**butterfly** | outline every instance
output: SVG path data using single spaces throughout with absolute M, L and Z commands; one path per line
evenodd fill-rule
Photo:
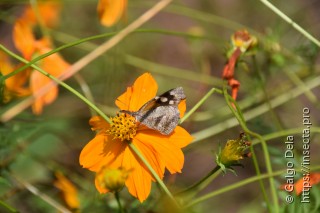
M 174 129 L 178 125 L 180 117 L 180 113 L 178 107 L 179 102 L 186 98 L 182 87 L 177 87 L 166 92 L 159 96 L 155 96 L 155 97 L 144 104 L 138 111 L 134 112 L 123 110 L 120 111 L 126 113 L 134 117 L 137 121 L 146 126 L 150 128 L 158 131 L 164 135 L 169 135 Z

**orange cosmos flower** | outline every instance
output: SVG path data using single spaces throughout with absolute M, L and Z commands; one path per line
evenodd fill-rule
M 98 3 L 97 9 L 99 17 L 101 24 L 108 27 L 113 25 L 122 17 L 123 17 L 126 11 L 127 4 L 127 0 L 100 0 Z
M 78 199 L 78 192 L 76 188 L 73 183 L 66 178 L 62 173 L 58 172 L 56 172 L 55 175 L 57 179 L 54 183 L 55 187 L 56 187 L 61 190 L 64 200 L 70 209 L 78 209 L 80 205 L 80 203 Z
M 148 197 L 151 189 L 151 181 L 155 181 L 155 179 L 142 162 L 130 148 L 127 144 L 131 141 L 143 155 L 157 173 L 162 180 L 166 167 L 171 174 L 181 172 L 184 162 L 184 156 L 181 149 L 191 142 L 192 138 L 188 132 L 178 125 L 170 135 L 163 135 L 157 131 L 137 124 L 134 118 L 126 114 L 120 114 L 112 119 L 113 123 L 112 126 L 99 116 L 96 116 L 90 119 L 91 128 L 97 131 L 97 135 L 85 146 L 80 155 L 80 163 L 83 167 L 95 172 L 99 172 L 102 167 L 108 167 L 114 169 L 122 168 L 131 171 L 126 179 L 125 184 L 131 194 L 142 202 Z M 145 103 L 156 96 L 158 86 L 151 74 L 145 73 L 137 79 L 132 87 L 128 87 L 126 91 L 116 100 L 116 104 L 121 110 L 136 111 Z M 179 105 L 180 114 L 182 117 L 185 110 L 185 101 L 181 101 Z M 100 193 L 105 193 L 109 191 L 98 186 L 96 179 L 96 186 Z M 118 129 L 117 133 L 114 129 Z
M 34 22 L 32 18 L 28 19 L 24 19 L 24 15 L 15 22 L 13 30 L 13 40 L 16 47 L 21 53 L 25 59 L 30 60 L 35 57 L 46 53 L 52 50 L 52 45 L 49 38 L 45 37 L 40 39 L 36 39 L 33 33 Z M 63 73 L 70 66 L 57 52 L 43 59 L 36 64 L 50 74 L 56 77 Z M 32 107 L 34 114 L 42 114 L 43 106 L 52 103 L 56 98 L 58 94 L 58 86 L 54 86 L 41 97 L 37 97 Z M 31 73 L 30 80 L 29 84 L 31 92 L 34 94 L 40 90 L 45 86 L 50 83 L 50 79 L 37 71 L 33 70 Z M 29 10 L 27 17 L 31 16 Z

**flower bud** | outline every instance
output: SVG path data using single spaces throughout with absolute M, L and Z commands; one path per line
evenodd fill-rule
M 103 167 L 96 175 L 96 180 L 97 186 L 103 190 L 104 191 L 114 192 L 119 191 L 122 189 L 129 175 L 132 170 L 127 170 L 121 167 L 117 169 L 112 169 L 107 167 Z
M 254 36 L 250 35 L 248 31 L 246 30 L 238 30 L 240 31 L 236 31 L 231 37 L 231 41 L 234 48 L 235 49 L 239 48 L 240 49 L 242 53 L 246 52 L 248 49 L 254 47 L 257 43 L 257 38 Z
M 228 140 L 225 146 L 219 153 L 216 157 L 216 162 L 222 169 L 229 168 L 232 166 L 240 165 L 239 160 L 243 159 L 245 157 L 249 156 L 248 153 L 245 153 L 246 149 L 252 144 L 250 142 L 246 141 L 244 133 L 241 133 L 239 138 L 235 140 Z

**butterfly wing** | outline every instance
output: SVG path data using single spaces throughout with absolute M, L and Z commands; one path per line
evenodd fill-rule
M 180 113 L 177 107 L 175 106 L 158 106 L 157 108 L 153 109 L 151 113 L 148 114 L 148 116 L 145 116 L 139 121 L 143 124 L 152 129 L 158 130 L 161 134 L 165 135 L 169 135 L 175 128 L 178 125 L 179 121 Z
M 178 124 L 180 115 L 180 113 L 178 109 L 178 105 L 180 101 L 186 98 L 182 87 L 179 87 L 168 91 L 159 96 L 157 96 L 149 101 L 145 104 L 136 112 L 132 113 L 136 120 L 150 128 L 156 130 L 165 135 L 169 135 Z

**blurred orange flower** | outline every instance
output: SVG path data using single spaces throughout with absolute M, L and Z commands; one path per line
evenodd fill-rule
M 294 184 L 284 184 L 280 186 L 280 189 L 285 190 L 290 192 L 291 191 L 294 189 L 295 189 L 296 195 L 300 195 L 306 188 L 308 192 L 312 186 L 319 183 L 320 181 L 320 173 L 311 173 L 307 175 L 306 175 L 301 178 Z
M 37 7 L 42 24 L 47 27 L 53 27 L 57 25 L 59 20 L 59 15 L 61 8 L 61 2 L 58 0 L 54 0 L 56 1 L 38 1 L 37 3 Z M 32 25 L 36 25 L 39 24 L 35 13 L 33 9 L 30 5 L 25 8 L 25 9 L 21 17 L 21 19 L 28 21 L 28 23 Z
M 99 116 L 91 117 L 90 122 L 92 129 L 98 131 L 96 136 L 84 147 L 80 155 L 80 163 L 83 167 L 98 173 L 103 166 L 116 169 L 121 168 L 131 171 L 125 184 L 131 194 L 142 202 L 148 197 L 151 189 L 151 180 L 156 181 L 152 175 L 142 162 L 130 148 L 127 144 L 131 141 L 143 155 L 162 180 L 166 167 L 171 174 L 181 172 L 184 162 L 184 156 L 181 149 L 189 144 L 192 140 L 191 134 L 178 125 L 170 135 L 163 135 L 159 132 L 141 125 L 137 125 L 134 118 L 126 114 L 122 114 L 113 118 L 113 123 L 117 124 L 119 128 L 118 135 L 109 135 L 110 131 L 111 125 Z M 139 110 L 141 106 L 151 99 L 155 97 L 158 88 L 157 84 L 153 78 L 149 73 L 145 73 L 137 79 L 132 87 L 128 87 L 126 91 L 116 101 L 116 105 L 122 110 L 135 111 Z M 185 103 L 184 101 L 178 106 L 182 117 L 185 109 Z M 108 190 L 97 187 L 100 193 L 106 193 Z
M 13 30 L 13 40 L 16 47 L 21 53 L 26 60 L 31 60 L 35 57 L 46 53 L 52 50 L 52 45 L 48 37 L 43 37 L 40 39 L 36 39 L 33 32 L 33 28 L 36 23 L 35 15 L 30 8 L 27 8 L 25 13 L 15 22 Z M 56 77 L 63 73 L 70 66 L 57 52 L 43 59 L 37 63 L 37 65 L 53 76 Z M 58 86 L 54 86 L 41 97 L 37 97 L 32 107 L 34 114 L 42 114 L 43 106 L 51 103 L 57 98 L 58 92 Z M 36 93 L 48 84 L 50 83 L 50 79 L 37 71 L 32 70 L 29 83 L 30 89 L 33 95 Z M 58 10 L 58 6 L 52 5 L 48 2 L 39 5 L 40 14 L 50 18 L 44 19 L 45 23 L 49 25 L 52 22 L 57 20 L 52 17 L 58 12 L 45 13 L 49 8 Z
M 97 8 L 98 13 L 101 24 L 108 27 L 114 25 L 120 18 L 124 16 L 126 11 L 127 5 L 127 0 L 99 0 Z
M 2 102 L 5 103 L 9 102 L 12 98 L 25 96 L 30 95 L 30 90 L 26 86 L 30 73 L 29 70 L 25 70 L 17 74 L 12 76 L 5 80 L 4 84 L 0 86 L 5 88 L 1 89 L 2 92 L 1 96 L 2 98 Z M 0 51 L 0 71 L 1 75 L 7 75 L 14 71 L 17 67 L 13 65 L 9 59 L 9 58 L 4 52 Z
M 80 203 L 78 197 L 78 192 L 76 188 L 72 182 L 65 177 L 62 173 L 58 172 L 56 172 L 55 175 L 57 179 L 54 183 L 54 186 L 61 190 L 64 200 L 70 209 L 78 209 L 80 205 Z

